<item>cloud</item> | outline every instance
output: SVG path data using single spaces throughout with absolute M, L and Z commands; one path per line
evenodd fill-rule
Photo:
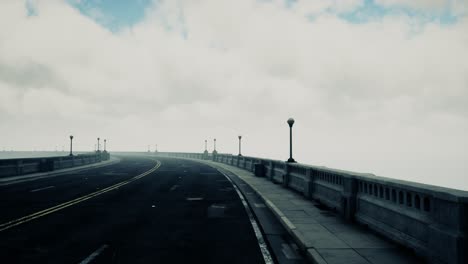
M 411 1 L 399 0 L 375 0 L 375 3 L 384 7 L 389 8 L 409 8 L 414 11 L 418 11 L 435 13 L 439 13 L 448 12 L 452 14 L 457 16 L 466 15 L 466 11 L 468 11 L 468 1 L 464 0 L 415 0 Z
M 237 148 L 236 134 L 244 134 L 245 154 L 284 159 L 287 148 L 287 131 L 285 121 L 290 115 L 296 117 L 296 158 L 304 162 L 360 171 L 369 171 L 388 176 L 454 186 L 468 170 L 468 139 L 468 20 L 462 16 L 453 24 L 443 25 L 435 21 L 418 22 L 418 30 L 414 30 L 415 18 L 405 14 L 386 16 L 360 24 L 349 23 L 338 14 L 362 7 L 364 1 L 298 1 L 288 6 L 282 1 L 223 1 L 215 0 L 193 1 L 158 1 L 148 7 L 144 18 L 134 25 L 112 32 L 64 1 L 34 1 L 36 14 L 29 17 L 25 4 L 18 1 L 1 1 L 0 9 L 0 127 L 10 141 L 1 143 L 16 148 L 53 148 L 71 132 L 77 135 L 77 148 L 81 139 L 83 149 L 91 149 L 96 136 L 109 137 L 110 148 L 145 150 L 148 144 L 159 144 L 160 149 L 195 151 L 202 149 L 205 137 L 217 137 L 221 152 L 235 152 Z M 451 182 L 440 182 L 441 172 L 453 175 Z M 321 13 L 312 20 L 307 15 L 311 13 Z M 40 138 L 39 147 L 33 138 Z M 394 5 L 387 1 L 381 5 Z
M 292 10 L 300 14 L 305 15 L 321 13 L 328 12 L 335 13 L 339 13 L 350 12 L 358 8 L 363 6 L 365 4 L 365 0 L 332 0 L 334 1 L 326 0 L 311 1 L 303 0 L 292 1 Z
M 463 0 L 462 1 L 458 1 L 436 0 L 415 0 L 411 1 L 397 0 L 374 0 L 377 4 L 390 7 L 395 6 L 405 6 L 417 9 L 422 9 L 420 8 L 432 10 L 435 9 L 444 9 L 448 7 L 451 3 L 452 2 L 463 2 Z

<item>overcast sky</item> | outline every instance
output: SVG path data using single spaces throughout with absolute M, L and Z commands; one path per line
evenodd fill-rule
M 144 150 L 157 144 L 160 151 L 203 152 L 205 138 L 209 140 L 211 152 L 213 138 L 217 138 L 218 151 L 237 154 L 237 134 L 243 134 L 243 154 L 285 160 L 288 156 L 288 133 L 287 118 L 294 117 L 294 157 L 300 162 L 434 184 L 468 190 L 468 0 L 462 0 L 192 0 L 140 1 L 108 0 L 0 0 L 0 150 L 45 150 L 68 145 L 68 135 L 74 134 L 76 150 L 93 150 L 96 137 L 108 138 L 110 150 Z

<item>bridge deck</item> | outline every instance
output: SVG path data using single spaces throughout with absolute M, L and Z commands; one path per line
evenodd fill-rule
M 423 263 L 424 261 L 417 258 L 414 254 L 392 242 L 375 234 L 364 227 L 347 222 L 334 212 L 325 208 L 316 202 L 308 200 L 303 196 L 284 188 L 280 184 L 275 184 L 265 178 L 255 177 L 251 172 L 228 165 L 209 161 L 202 161 L 218 168 L 228 174 L 233 173 L 250 185 L 265 201 L 268 206 L 274 211 L 288 231 L 292 234 L 298 244 L 307 251 L 307 255 L 317 263 L 380 263 Z

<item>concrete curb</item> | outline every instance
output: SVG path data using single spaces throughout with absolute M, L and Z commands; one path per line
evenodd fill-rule
M 184 158 L 182 159 L 186 159 L 199 162 L 210 166 L 219 170 L 226 170 L 235 175 L 254 190 L 264 202 L 268 208 L 272 211 L 279 221 L 287 231 L 292 237 L 300 249 L 304 251 L 309 261 L 316 264 L 328 264 L 317 251 L 313 248 L 308 248 L 306 245 L 306 240 L 296 228 L 296 227 L 285 215 L 279 208 L 260 191 L 255 187 L 248 183 L 235 173 L 227 168 L 222 167 L 216 164 L 212 164 L 212 160 L 207 162 L 202 160 Z M 223 164 L 229 166 L 229 165 Z
M 296 228 L 296 227 L 284 214 L 281 210 L 274 205 L 274 203 L 263 195 L 263 193 L 256 188 L 245 181 L 240 177 L 236 175 L 245 183 L 249 185 L 261 198 L 283 226 L 292 237 L 297 245 L 298 245 L 300 249 L 304 251 L 309 261 L 316 264 L 327 264 L 327 263 L 314 248 L 307 248 L 306 244 L 306 240 Z M 231 173 L 236 174 L 232 170 Z
M 75 167 L 54 171 L 43 173 L 37 173 L 6 178 L 0 178 L 0 186 L 4 186 L 9 185 L 41 179 L 46 178 L 59 176 L 64 174 L 72 172 L 76 172 L 112 165 L 120 162 L 122 160 L 111 156 L 111 159 L 107 161 Z

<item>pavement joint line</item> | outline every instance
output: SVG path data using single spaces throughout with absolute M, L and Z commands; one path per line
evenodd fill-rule
M 230 178 L 230 177 L 220 170 L 218 169 L 216 170 L 219 172 L 227 178 L 233 186 L 242 202 L 243 205 L 250 220 L 250 222 L 254 231 L 264 260 L 266 264 L 273 264 L 274 262 L 270 252 L 264 238 L 256 219 L 254 218 L 252 210 L 249 206 L 244 196 L 237 186 Z
M 90 199 L 120 187 L 142 178 L 155 171 L 161 166 L 161 162 L 155 159 L 156 164 L 153 168 L 132 178 L 113 185 L 103 189 L 74 199 L 63 203 L 40 211 L 8 222 L 0 224 L 0 232 L 4 231 L 11 228 L 41 217 L 66 208 L 79 203 Z
M 109 246 L 105 244 L 99 248 L 90 255 L 85 259 L 78 264 L 86 264 L 90 263 L 106 249 Z

